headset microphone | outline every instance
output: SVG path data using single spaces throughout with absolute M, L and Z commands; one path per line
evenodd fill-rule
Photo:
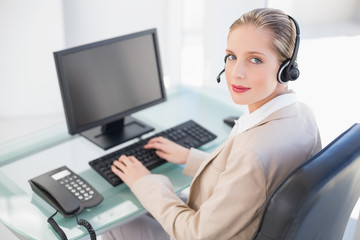
M 218 74 L 217 78 L 216 78 L 218 83 L 220 83 L 221 79 L 220 76 L 225 72 L 225 68 Z M 229 55 L 226 55 L 224 58 L 224 62 L 226 65 L 227 59 Z
M 221 74 L 223 74 L 225 70 L 224 68 L 218 75 L 217 78 L 216 78 L 218 83 L 220 83 L 221 79 L 220 78 Z

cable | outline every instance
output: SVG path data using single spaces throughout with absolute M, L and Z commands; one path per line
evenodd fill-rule
M 52 227 L 56 233 L 57 233 L 61 240 L 68 240 L 67 236 L 66 235 L 53 218 L 58 212 L 57 210 L 53 215 L 49 217 L 47 221 Z M 87 221 L 83 219 L 78 219 L 77 215 L 76 217 L 76 220 L 78 224 L 86 228 L 89 233 L 90 237 L 91 240 L 96 240 L 96 234 L 91 224 Z
M 85 227 L 89 233 L 90 237 L 91 240 L 96 240 L 96 234 L 94 230 L 93 229 L 92 225 L 87 221 L 83 219 L 78 220 L 78 217 L 76 216 L 77 223 L 80 225 Z
M 59 236 L 61 240 L 68 240 L 68 239 L 65 233 L 64 232 L 59 226 L 53 218 L 58 212 L 57 210 L 53 215 L 48 218 L 47 222 L 51 225 L 54 230 Z

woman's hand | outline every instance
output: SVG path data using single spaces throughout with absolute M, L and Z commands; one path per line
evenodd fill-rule
M 130 187 L 137 180 L 143 176 L 151 174 L 151 172 L 137 159 L 133 156 L 128 156 L 122 155 L 119 159 L 114 161 L 111 167 L 112 172 L 116 175 L 121 178 L 122 181 Z M 150 140 L 144 147 L 146 149 L 156 149 L 156 154 L 160 157 L 170 162 L 178 164 L 184 164 L 189 154 L 189 149 L 188 149 L 165 138 L 161 137 L 157 137 Z
M 169 140 L 163 137 L 155 137 L 157 138 L 153 138 L 143 147 L 146 149 L 156 149 L 156 154 L 160 157 L 170 162 L 177 164 L 182 164 L 186 163 L 186 160 L 189 154 L 189 149 L 184 147 Z
M 151 174 L 151 172 L 137 159 L 133 156 L 128 157 L 124 155 L 122 155 L 119 159 L 114 161 L 112 166 L 111 167 L 112 172 L 122 179 L 122 181 L 130 187 L 131 187 L 134 182 L 139 179 L 143 176 Z

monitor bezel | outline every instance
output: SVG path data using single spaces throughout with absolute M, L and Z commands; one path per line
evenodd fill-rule
M 105 125 L 115 121 L 119 120 L 139 111 L 163 102 L 167 99 L 164 85 L 162 68 L 157 33 L 157 28 L 150 29 L 113 38 L 90 43 L 83 45 L 74 47 L 59 51 L 53 53 L 55 61 L 63 104 L 69 134 L 74 135 L 96 127 Z M 68 80 L 65 75 L 62 60 L 63 57 L 67 55 L 98 47 L 103 46 L 117 42 L 139 37 L 146 35 L 151 35 L 153 40 L 157 69 L 159 78 L 159 82 L 161 97 L 145 104 L 118 113 L 77 127 L 71 99 L 68 88 Z

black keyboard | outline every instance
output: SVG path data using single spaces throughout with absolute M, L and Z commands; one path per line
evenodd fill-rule
M 173 141 L 185 147 L 190 148 L 190 147 L 197 148 L 204 144 L 209 142 L 216 138 L 216 135 L 211 132 L 192 120 L 190 120 L 181 124 L 156 134 L 133 144 L 111 153 L 89 162 L 89 165 L 110 183 L 111 185 L 116 186 L 122 183 L 121 179 L 111 171 L 111 166 L 114 160 L 118 159 L 121 155 L 134 156 L 145 165 L 148 169 L 152 169 L 166 162 L 165 160 L 157 156 L 154 149 L 144 149 L 143 146 L 152 138 L 161 136 Z

